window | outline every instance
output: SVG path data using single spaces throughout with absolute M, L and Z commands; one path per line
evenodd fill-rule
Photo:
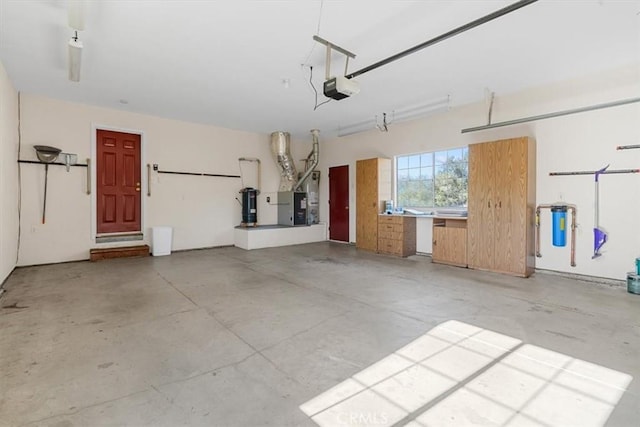
M 462 207 L 467 205 L 468 161 L 468 147 L 424 153 L 396 157 L 396 172 L 397 206 L 402 207 L 430 208 L 435 207 Z

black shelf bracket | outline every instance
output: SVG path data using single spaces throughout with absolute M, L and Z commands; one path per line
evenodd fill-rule
M 234 178 L 241 178 L 240 175 L 217 174 L 203 173 L 190 172 L 168 171 L 158 170 L 157 173 L 164 174 L 184 175 L 199 176 L 213 177 Z

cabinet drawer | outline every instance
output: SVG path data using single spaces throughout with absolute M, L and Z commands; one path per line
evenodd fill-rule
M 383 224 L 379 223 L 378 226 L 378 232 L 381 233 L 395 233 L 402 234 L 403 232 L 403 225 L 401 224 Z
M 399 240 L 403 240 L 404 236 L 403 232 L 390 231 L 379 229 L 378 234 L 378 238 L 380 239 Z
M 394 216 L 390 215 L 384 216 L 386 215 L 379 215 L 378 219 L 378 223 L 381 224 L 397 224 L 402 225 L 403 222 L 403 218 L 399 216 Z
M 380 238 L 378 240 L 378 252 L 383 253 L 398 255 L 402 255 L 403 242 L 401 240 L 397 240 Z

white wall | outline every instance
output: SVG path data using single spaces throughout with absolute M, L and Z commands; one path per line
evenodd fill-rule
M 467 144 L 525 135 L 533 137 L 537 144 L 537 204 L 548 203 L 560 200 L 578 205 L 577 268 L 569 267 L 569 248 L 554 248 L 550 242 L 550 215 L 547 211 L 543 217 L 541 250 L 543 257 L 537 260 L 537 268 L 554 270 L 607 278 L 626 279 L 626 272 L 633 270 L 633 260 L 640 255 L 640 174 L 618 175 L 604 175 L 600 187 L 600 225 L 608 231 L 610 239 L 603 249 L 603 256 L 592 261 L 593 247 L 594 184 L 593 176 L 549 177 L 549 171 L 597 170 L 610 162 L 612 169 L 640 168 L 640 150 L 615 151 L 617 145 L 640 144 L 640 104 L 634 104 L 462 135 L 460 129 L 487 124 L 487 104 L 477 103 L 415 121 L 392 125 L 388 134 L 375 130 L 322 142 L 321 170 L 326 174 L 329 167 L 348 164 L 350 168 L 350 240 L 355 242 L 355 160 L 378 156 L 384 157 L 463 146 Z M 640 96 L 640 66 L 636 64 L 600 74 L 505 96 L 498 94 L 493 109 L 493 124 L 502 121 Z M 328 183 L 326 179 L 321 185 L 321 207 L 327 207 Z M 418 250 L 430 247 L 426 233 L 418 235 Z M 327 208 L 321 210 L 321 220 L 328 221 Z
M 16 259 L 18 240 L 18 167 L 17 161 L 18 147 L 18 95 L 11 82 L 1 62 L 0 65 L 0 207 L 0 285 L 12 271 L 16 264 Z
M 537 142 L 537 203 L 547 203 L 561 200 L 578 205 L 577 268 L 569 267 L 569 248 L 553 248 L 550 243 L 549 215 L 543 218 L 542 258 L 537 260 L 538 268 L 621 279 L 633 268 L 633 260 L 640 255 L 640 235 L 638 228 L 640 175 L 606 175 L 601 182 L 601 225 L 610 233 L 610 241 L 605 245 L 602 257 L 592 261 L 593 177 L 548 177 L 550 171 L 593 170 L 610 163 L 612 169 L 640 167 L 640 150 L 616 151 L 616 145 L 637 144 L 640 140 L 640 105 L 635 104 L 463 135 L 461 129 L 486 123 L 487 107 L 483 102 L 420 120 L 392 125 L 389 134 L 374 131 L 326 141 L 321 132 L 321 221 L 327 221 L 328 167 L 349 164 L 351 177 L 350 241 L 355 241 L 355 160 L 377 156 L 392 157 L 397 155 L 462 146 L 472 143 L 524 135 L 533 136 Z M 143 132 L 145 163 L 158 163 L 161 169 L 170 170 L 239 174 L 238 157 L 257 157 L 262 160 L 263 182 L 259 199 L 259 223 L 276 223 L 275 193 L 278 185 L 278 171 L 270 153 L 268 136 L 59 101 L 31 95 L 22 95 L 22 159 L 35 159 L 33 144 L 55 145 L 67 152 L 77 153 L 81 161 L 90 156 L 93 130 L 99 126 Z M 90 248 L 95 247 L 91 226 L 92 206 L 91 196 L 85 195 L 85 169 L 74 168 L 68 173 L 61 167 L 50 167 L 47 224 L 40 224 L 44 171 L 41 165 L 22 165 L 22 235 L 19 265 L 86 259 Z M 173 250 L 233 244 L 233 227 L 240 222 L 240 207 L 234 199 L 242 186 L 239 180 L 152 174 L 152 197 L 144 197 L 144 231 L 155 225 L 175 226 Z M 640 72 L 636 65 L 590 77 L 509 95 L 498 94 L 494 107 L 493 122 L 640 96 Z M 293 158 L 305 158 L 311 148 L 311 137 L 292 143 Z M 423 219 L 417 249 L 426 252 L 430 249 L 427 221 Z M 246 185 L 256 185 L 252 164 L 245 163 Z M 271 206 L 266 203 L 266 196 L 272 197 Z
M 60 101 L 33 95 L 22 95 L 22 159 L 36 160 L 33 144 L 51 145 L 78 155 L 79 163 L 91 156 L 92 136 L 97 126 L 143 133 L 143 163 L 158 164 L 160 170 L 199 172 L 236 175 L 240 173 L 238 157 L 256 157 L 262 160 L 262 193 L 259 197 L 258 221 L 263 224 L 275 223 L 278 218 L 274 199 L 269 206 L 264 197 L 278 191 L 279 173 L 270 151 L 268 135 L 264 135 L 166 119 L 151 116 Z M 41 224 L 41 216 L 44 182 L 44 167 L 40 165 L 22 164 L 22 237 L 18 265 L 27 265 L 87 259 L 91 248 L 96 247 L 92 225 L 92 196 L 85 194 L 86 170 L 77 166 L 67 173 L 64 167 L 50 166 L 49 171 L 46 224 Z M 240 179 L 169 175 L 152 173 L 151 197 L 146 196 L 146 165 L 143 169 L 143 226 L 147 242 L 150 236 L 149 227 L 167 225 L 174 227 L 173 250 L 207 247 L 233 244 L 233 228 L 241 222 L 241 207 L 235 199 L 242 186 Z M 242 163 L 246 186 L 257 186 L 255 163 Z M 312 145 L 310 141 L 293 143 L 294 158 L 305 158 Z

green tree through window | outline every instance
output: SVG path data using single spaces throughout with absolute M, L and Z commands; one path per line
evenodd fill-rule
M 449 150 L 396 157 L 397 206 L 406 207 L 428 208 L 437 207 L 464 207 L 467 203 L 468 173 L 468 147 Z

